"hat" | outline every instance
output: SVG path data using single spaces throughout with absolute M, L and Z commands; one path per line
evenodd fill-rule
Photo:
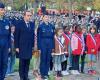
M 5 8 L 5 6 L 1 1 L 0 4 L 0 8 Z

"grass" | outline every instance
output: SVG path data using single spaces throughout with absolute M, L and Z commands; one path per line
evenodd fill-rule
M 18 71 L 19 65 L 19 59 L 17 57 L 16 62 L 14 66 L 14 71 Z M 34 64 L 33 64 L 34 58 L 34 56 L 31 60 L 30 67 L 30 69 L 33 69 L 33 65 L 36 65 Z M 86 56 L 86 61 L 85 61 L 87 64 L 88 60 Z M 80 62 L 81 64 L 81 59 Z

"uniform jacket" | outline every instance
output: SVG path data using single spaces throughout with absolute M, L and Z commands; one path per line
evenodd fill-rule
M 74 55 L 78 55 L 83 54 L 84 46 L 83 48 L 84 45 L 83 44 L 82 35 L 80 33 L 80 35 L 77 33 L 73 33 L 71 39 L 71 44 L 72 54 Z
M 33 22 L 29 22 L 30 26 L 28 29 L 27 26 L 24 20 L 20 20 L 17 25 L 16 27 L 15 34 L 15 47 L 18 48 L 19 48 L 19 58 L 26 59 L 30 59 L 32 56 L 32 47 L 34 47 L 34 29 L 35 23 Z
M 89 33 L 87 36 L 86 42 L 88 51 L 88 54 L 97 54 L 99 43 L 100 40 L 98 34 L 95 34 L 93 37 L 92 34 Z M 92 49 L 94 49 L 94 52 L 92 52 Z
M 39 50 L 46 47 L 46 48 L 53 49 L 54 49 L 54 37 L 55 29 L 53 25 L 49 23 L 48 24 L 47 26 L 44 22 L 40 24 L 37 31 L 37 40 L 38 48 Z
M 66 46 L 66 42 L 64 37 L 62 35 L 61 40 L 55 35 L 55 51 L 54 55 L 58 55 L 67 54 L 68 49 L 67 48 L 69 47 Z
M 10 41 L 11 43 L 11 38 L 10 40 L 11 35 L 10 32 L 11 34 L 10 25 L 10 24 L 8 20 L 4 19 L 0 19 L 0 46 L 6 46 L 8 48 L 12 47 L 11 46 Z

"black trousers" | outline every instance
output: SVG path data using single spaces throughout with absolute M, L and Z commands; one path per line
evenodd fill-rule
M 81 72 L 85 72 L 84 71 L 85 59 L 86 54 L 84 53 L 81 57 Z
M 68 70 L 67 69 L 67 60 L 61 63 L 62 71 Z
M 54 70 L 53 69 L 53 63 L 52 58 L 51 56 L 50 63 L 50 71 Z
M 80 55 L 72 55 L 72 70 L 78 70 L 79 72 L 79 63 Z
M 28 75 L 30 62 L 30 59 L 19 59 L 19 75 L 21 80 L 28 80 Z
M 8 46 L 1 46 L 0 44 L 0 80 L 4 80 L 6 73 L 7 69 L 8 57 Z

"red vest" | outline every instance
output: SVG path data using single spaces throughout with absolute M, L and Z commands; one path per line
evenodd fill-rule
M 86 43 L 88 50 L 88 54 L 95 54 L 96 55 L 98 50 L 99 44 L 99 39 L 100 41 L 99 36 L 100 35 L 96 34 L 95 33 L 94 37 L 90 34 L 87 35 Z M 94 50 L 94 51 L 91 50 L 95 49 Z
M 72 54 L 74 55 L 78 55 L 82 54 L 83 47 L 81 35 L 79 37 L 79 34 L 75 33 L 73 34 L 72 35 L 71 42 Z

